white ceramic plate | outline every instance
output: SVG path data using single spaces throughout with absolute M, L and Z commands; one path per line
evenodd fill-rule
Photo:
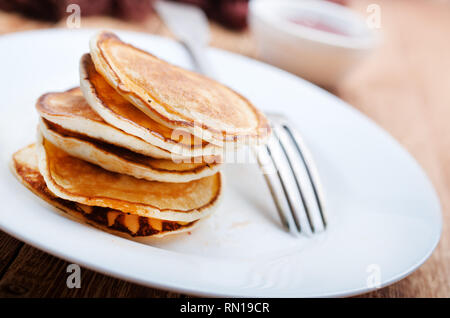
M 251 99 L 260 109 L 284 113 L 297 123 L 311 149 L 323 181 L 329 209 L 330 227 L 326 233 L 313 239 L 294 237 L 281 230 L 269 193 L 255 165 L 230 165 L 225 169 L 226 183 L 223 202 L 217 212 L 192 233 L 161 240 L 145 240 L 145 244 L 117 237 L 71 220 L 52 209 L 19 184 L 7 168 L 11 154 L 34 140 L 37 117 L 33 103 L 44 92 L 63 90 L 78 85 L 78 61 L 82 53 L 87 52 L 89 37 L 95 32 L 91 30 L 54 30 L 14 34 L 0 37 L 1 103 L 0 130 L 0 203 L 0 229 L 48 253 L 103 273 L 145 285 L 200 295 L 287 297 L 353 295 L 369 291 L 373 283 L 390 284 L 410 274 L 429 257 L 439 240 L 442 226 L 439 201 L 427 177 L 410 155 L 390 136 L 365 117 L 332 95 L 294 76 L 264 64 L 236 55 L 217 50 L 208 51 L 218 75 L 227 84 Z M 118 32 L 125 40 L 150 51 L 166 60 L 190 68 L 190 60 L 180 45 L 169 40 L 142 34 Z

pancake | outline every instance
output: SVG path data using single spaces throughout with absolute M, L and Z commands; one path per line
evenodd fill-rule
M 154 145 L 113 126 L 104 121 L 88 104 L 79 88 L 74 88 L 64 92 L 42 94 L 35 105 L 38 112 L 43 118 L 64 128 L 120 147 L 126 148 L 132 151 L 156 158 L 179 160 L 203 155 L 210 155 L 206 152 L 214 153 L 220 151 L 216 148 L 210 147 L 189 149 L 181 147 L 174 147 L 162 141 L 161 145 L 176 152 L 172 152 Z
M 146 217 L 179 222 L 192 222 L 210 214 L 217 204 L 221 191 L 222 185 L 220 172 L 208 177 L 185 183 L 166 183 L 139 179 L 129 176 L 108 171 L 96 165 L 91 164 L 85 161 L 71 156 L 51 143 L 38 133 L 37 149 L 39 169 L 50 191 L 60 198 L 92 206 L 106 207 L 124 212 Z
M 41 116 L 49 121 L 67 129 L 81 133 L 93 138 L 97 139 L 119 146 L 125 147 L 135 152 L 150 156 L 157 158 L 171 158 L 171 153 L 146 142 L 141 139 L 126 133 L 106 123 L 89 105 L 84 98 L 80 88 L 74 88 L 63 92 L 48 93 L 41 96 L 36 103 L 36 109 Z
M 184 130 L 209 142 L 222 146 L 224 142 L 253 144 L 266 139 L 271 132 L 267 120 L 264 115 L 253 106 L 247 99 L 225 86 L 213 80 L 201 75 L 170 64 L 146 52 L 121 41 L 115 34 L 103 31 L 94 36 L 90 42 L 90 53 L 96 69 L 112 87 L 126 99 L 154 120 L 172 129 Z
M 120 211 L 108 208 L 95 206 L 89 206 L 59 198 L 52 194 L 47 187 L 44 179 L 40 173 L 38 167 L 35 144 L 26 147 L 20 150 L 13 155 L 12 162 L 12 170 L 21 183 L 23 184 L 36 195 L 56 208 L 65 212 L 76 219 L 89 224 L 106 231 L 123 236 L 152 236 L 159 237 L 191 230 L 194 225 L 198 221 L 190 222 L 180 222 L 166 221 L 127 214 Z
M 177 163 L 169 159 L 157 159 L 133 152 L 124 148 L 111 145 L 67 130 L 41 118 L 39 126 L 41 132 L 47 140 L 70 155 L 84 160 L 97 165 L 109 171 L 125 174 L 135 177 L 153 181 L 168 182 L 187 182 L 215 174 L 219 169 L 220 165 L 219 161 L 219 157 L 211 157 L 208 164 L 204 161 L 199 163 Z
M 202 149 L 204 154 L 211 154 L 211 151 L 214 146 L 198 138 L 186 133 L 179 135 L 178 132 L 155 121 L 142 112 L 118 93 L 106 81 L 96 70 L 91 58 L 89 54 L 84 54 L 80 61 L 80 86 L 84 96 L 91 107 L 108 123 L 130 134 L 138 137 L 150 143 L 173 152 L 179 153 L 184 150 L 174 150 L 174 147 L 182 147 L 188 149 L 196 147 Z

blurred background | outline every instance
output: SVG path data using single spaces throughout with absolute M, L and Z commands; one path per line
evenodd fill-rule
M 285 0 L 179 0 L 200 7 L 208 15 L 211 32 L 210 45 L 254 58 L 274 65 L 325 88 L 371 118 L 398 140 L 420 163 L 432 181 L 440 197 L 444 215 L 444 227 L 441 242 L 431 258 L 411 276 L 394 285 L 368 295 L 374 297 L 398 296 L 409 297 L 450 297 L 450 129 L 448 123 L 450 116 L 450 0 Z M 70 4 L 78 4 L 81 10 L 81 28 L 105 28 L 133 30 L 169 37 L 174 37 L 154 10 L 154 0 L 0 0 L 0 34 L 47 28 L 68 28 L 67 18 L 74 12 L 67 9 Z M 308 100 L 299 102 L 307 106 Z

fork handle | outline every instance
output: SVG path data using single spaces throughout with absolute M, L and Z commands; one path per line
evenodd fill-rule
M 213 69 L 207 56 L 207 51 L 205 47 L 197 44 L 186 41 L 181 42 L 187 50 L 194 64 L 197 71 L 202 74 L 210 78 L 214 78 L 215 76 Z

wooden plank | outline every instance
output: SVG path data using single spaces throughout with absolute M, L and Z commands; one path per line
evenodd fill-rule
M 24 244 L 18 240 L 7 234 L 1 231 L 0 232 L 0 280 L 2 276 L 3 277 L 6 271 L 10 265 L 14 260 L 18 254 L 20 250 Z
M 180 297 L 179 294 L 172 293 L 141 286 L 106 276 L 87 269 L 81 268 L 81 288 L 68 288 L 66 283 L 69 273 L 66 272 L 69 263 L 34 248 L 26 244 L 20 251 L 15 259 L 6 271 L 0 281 L 0 297 L 48 297 L 52 298 L 67 297 Z

